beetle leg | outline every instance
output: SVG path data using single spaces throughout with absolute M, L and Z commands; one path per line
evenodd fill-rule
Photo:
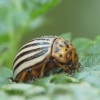
M 22 75 L 18 77 L 21 77 L 17 80 L 19 80 L 19 82 L 24 82 L 25 77 L 27 73 L 27 71 L 24 71 Z
M 12 77 L 8 78 L 7 79 L 13 83 L 18 83 L 18 81 L 14 79 Z
M 82 62 L 78 63 L 77 62 L 77 67 L 78 65 L 77 69 L 81 68 Z
M 62 65 L 58 63 L 56 64 L 63 69 L 66 73 L 68 76 L 73 76 L 73 71 L 69 69 L 69 68 Z
M 53 60 L 56 65 L 60 67 L 66 72 L 68 73 L 70 71 L 69 68 L 62 65 L 58 62 L 57 63 L 56 59 Z
M 42 78 L 44 75 L 44 70 L 46 63 L 47 62 L 45 62 L 42 67 L 41 69 L 39 78 Z
M 70 69 L 69 71 L 69 68 L 64 66 L 59 63 L 56 63 L 58 66 L 62 68 L 65 72 L 69 73 Z

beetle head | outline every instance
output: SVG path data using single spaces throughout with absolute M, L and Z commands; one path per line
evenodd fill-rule
M 75 49 L 73 49 L 70 51 L 69 52 L 66 57 L 66 61 L 67 65 L 71 66 L 72 69 L 75 68 L 76 64 L 77 66 L 78 60 L 78 55 Z

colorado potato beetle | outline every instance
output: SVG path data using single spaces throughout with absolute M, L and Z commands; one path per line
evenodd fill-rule
M 13 65 L 13 72 L 15 79 L 11 78 L 9 78 L 10 81 L 18 83 L 17 82 L 29 83 L 33 81 L 37 78 L 41 78 L 45 76 L 46 76 L 47 72 L 48 73 L 55 68 L 62 68 L 65 72 L 71 74 L 69 73 L 73 71 L 80 67 L 79 63 L 78 62 L 78 56 L 77 52 L 75 48 L 70 41 L 64 39 L 56 36 L 41 36 L 43 37 L 33 39 L 20 48 L 14 60 Z

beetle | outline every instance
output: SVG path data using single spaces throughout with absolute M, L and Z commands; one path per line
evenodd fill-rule
M 16 56 L 15 57 L 13 64 L 13 72 L 15 79 L 11 78 L 9 78 L 10 81 L 18 83 L 22 82 L 23 83 L 30 83 L 34 81 L 38 78 L 42 78 L 43 77 L 52 70 L 59 67 L 65 71 L 65 72 L 70 74 L 73 70 L 77 70 L 80 66 L 80 64 L 78 62 L 79 57 L 78 56 L 77 52 L 75 48 L 71 42 L 62 38 L 55 36 L 44 36 L 37 38 L 33 39 L 21 47 L 18 52 Z

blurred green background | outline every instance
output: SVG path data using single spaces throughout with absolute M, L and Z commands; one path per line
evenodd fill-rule
M 100 0 L 62 0 L 62 2 L 60 3 L 52 9 L 46 13 L 44 17 L 47 21 L 39 28 L 35 30 L 32 34 L 36 37 L 38 34 L 38 36 L 43 35 L 60 35 L 62 33 L 70 32 L 72 33 L 72 37 L 74 38 L 79 37 L 83 37 L 93 39 L 99 34 L 100 34 Z
M 72 39 L 79 37 L 94 39 L 99 33 L 100 31 L 100 0 L 82 0 L 84 1 L 76 0 L 30 0 L 31 1 L 25 0 L 0 0 L 0 66 L 4 66 L 10 68 L 12 68 L 12 63 L 18 49 L 25 43 L 31 39 L 45 35 L 55 35 L 59 36 L 60 34 L 67 33 L 72 33 Z

